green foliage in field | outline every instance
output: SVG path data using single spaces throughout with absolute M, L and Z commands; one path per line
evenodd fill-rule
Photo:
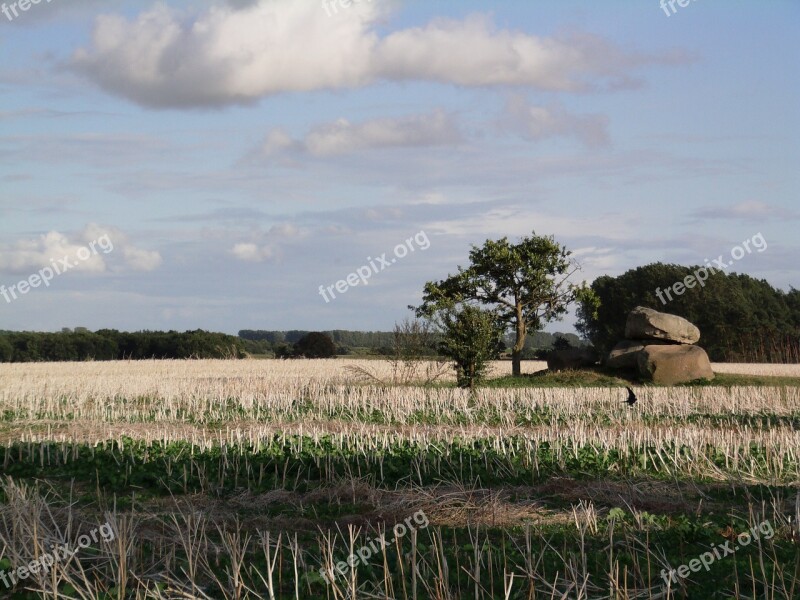
M 44 481 L 51 497 L 58 493 L 83 511 L 141 511 L 143 505 L 164 506 L 155 496 L 195 498 L 198 492 L 226 507 L 227 520 L 216 528 L 202 514 L 182 516 L 174 523 L 170 517 L 139 512 L 147 531 L 168 533 L 193 518 L 203 522 L 203 545 L 215 547 L 214 559 L 203 563 L 205 575 L 192 582 L 212 597 L 231 597 L 213 585 L 226 581 L 237 563 L 222 536 L 250 534 L 254 543 L 244 550 L 247 567 L 241 574 L 251 590 L 263 590 L 263 577 L 271 571 L 279 598 L 294 598 L 295 581 L 301 586 L 302 598 L 320 598 L 329 591 L 318 572 L 323 561 L 317 527 L 328 529 L 374 509 L 367 494 L 346 502 L 325 503 L 324 495 L 312 492 L 348 481 L 370 482 L 380 490 L 409 484 L 435 486 L 444 479 L 478 485 L 521 486 L 535 480 L 551 491 L 536 497 L 543 516 L 559 509 L 558 482 L 575 482 L 577 477 L 600 489 L 613 479 L 644 488 L 656 473 L 642 456 L 624 457 L 616 452 L 604 453 L 590 447 L 578 448 L 561 458 L 548 444 L 538 447 L 535 457 L 509 459 L 492 448 L 492 441 L 426 448 L 400 444 L 382 457 L 360 455 L 357 449 L 343 449 L 331 440 L 277 438 L 257 448 L 219 447 L 199 452 L 189 444 L 147 445 L 129 440 L 101 446 L 50 444 L 16 444 L 4 450 L 4 471 L 16 479 Z M 737 489 L 687 483 L 686 490 L 697 489 L 705 510 L 695 513 L 636 509 L 621 499 L 590 509 L 573 507 L 575 517 L 529 522 L 507 527 L 466 523 L 436 524 L 399 538 L 379 555 L 356 566 L 361 589 L 380 590 L 389 582 L 396 589 L 417 584 L 419 600 L 441 598 L 435 587 L 421 585 L 419 578 L 445 585 L 455 599 L 470 596 L 478 579 L 486 598 L 503 597 L 508 573 L 514 572 L 517 582 L 508 598 L 523 600 L 541 585 L 541 577 L 562 574 L 557 583 L 568 588 L 577 572 L 597 597 L 611 583 L 663 594 L 662 568 L 685 564 L 765 518 L 764 514 L 749 517 L 747 500 L 770 499 L 792 493 L 790 488 L 739 485 Z M 774 535 L 742 547 L 685 582 L 690 597 L 711 598 L 745 584 L 759 596 L 768 591 L 764 582 L 780 582 L 788 576 L 783 569 L 799 563 L 800 551 L 791 538 L 792 532 L 776 522 Z M 295 524 L 295 531 L 281 533 L 289 540 L 293 532 L 305 566 L 297 572 L 290 547 L 285 547 L 279 562 L 271 563 L 244 524 L 269 520 Z M 278 489 L 304 493 L 309 500 L 260 504 L 237 501 L 245 491 L 272 497 Z M 137 560 L 157 564 L 164 547 L 152 541 L 152 533 L 139 537 L 133 547 Z M 354 548 L 359 549 L 399 521 L 392 520 L 359 528 Z M 170 570 L 175 573 L 189 573 L 195 567 L 180 545 L 173 551 L 170 544 Z M 349 548 L 341 538 L 333 546 L 334 562 L 348 560 Z M 107 595 L 92 596 L 104 599 L 118 598 L 106 579 Z M 510 487 L 509 501 L 522 491 L 523 487 Z M 5 531 L 13 527 L 0 513 L 0 524 Z M 88 548 L 80 558 L 91 559 L 96 550 Z M 658 505 L 658 499 L 642 496 L 640 501 Z M 19 590 L 11 598 L 35 598 Z M 609 574 L 609 561 L 616 563 L 617 575 Z M 72 586 L 60 585 L 62 594 L 72 594 Z M 569 565 L 578 570 L 571 575 L 563 571 Z M 10 561 L 3 560 L 0 568 L 12 568 Z M 717 464 L 722 467 L 726 457 L 716 457 Z M 88 573 L 102 579 L 99 569 Z M 348 580 L 337 576 L 339 586 Z
M 261 492 L 277 489 L 308 490 L 320 485 L 355 475 L 390 485 L 409 483 L 422 486 L 447 481 L 470 485 L 524 485 L 540 483 L 552 477 L 575 476 L 597 478 L 649 477 L 659 479 L 687 478 L 680 468 L 696 461 L 713 466 L 716 471 L 734 474 L 735 464 L 743 460 L 751 470 L 767 472 L 778 469 L 790 479 L 800 471 L 799 456 L 777 456 L 771 448 L 751 446 L 737 456 L 730 456 L 710 445 L 700 452 L 668 443 L 661 447 L 645 446 L 624 450 L 568 441 L 559 445 L 546 442 L 532 445 L 532 452 L 515 450 L 528 447 L 511 437 L 500 446 L 490 439 L 421 445 L 405 441 L 378 452 L 370 452 L 358 447 L 340 445 L 331 437 L 316 440 L 294 436 L 278 436 L 258 447 L 220 446 L 199 452 L 189 442 L 175 442 L 165 445 L 151 445 L 131 440 L 108 443 L 98 447 L 52 443 L 40 444 L 18 443 L 2 450 L 4 472 L 14 477 L 64 479 L 95 485 L 111 493 L 124 494 L 136 489 L 157 490 L 174 493 L 188 493 L 244 489 Z
M 443 331 L 443 339 L 440 344 L 440 352 L 455 363 L 457 386 L 472 389 L 483 380 L 489 361 L 496 359 L 500 352 L 503 327 L 495 313 L 468 304 L 458 308 L 442 310 L 438 315 Z

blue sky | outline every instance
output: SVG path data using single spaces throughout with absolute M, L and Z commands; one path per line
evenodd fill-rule
M 657 0 L 632 2 L 506 1 L 366 1 L 325 9 L 321 0 L 270 0 L 162 3 L 82 0 L 43 0 L 10 20 L 0 12 L 0 283 L 9 287 L 105 235 L 115 246 L 9 302 L 0 297 L 0 329 L 54 330 L 77 326 L 126 329 L 390 329 L 419 298 L 424 281 L 443 277 L 465 261 L 470 245 L 506 235 L 547 234 L 576 251 L 586 280 L 656 261 L 696 264 L 725 253 L 760 232 L 769 244 L 766 251 L 748 254 L 731 267 L 786 289 L 797 285 L 800 101 L 799 2 L 694 0 L 667 16 Z M 327 303 L 317 290 L 339 280 L 423 230 L 430 242 Z M 548 329 L 569 330 L 571 319 Z

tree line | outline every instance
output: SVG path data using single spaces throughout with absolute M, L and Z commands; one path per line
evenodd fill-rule
M 65 329 L 58 333 L 0 331 L 0 362 L 56 362 L 61 361 L 171 359 L 244 358 L 248 356 L 286 358 L 309 356 L 392 356 L 396 351 L 396 332 L 364 332 L 341 330 L 317 332 L 295 330 L 287 331 L 243 330 L 236 336 L 200 330 L 182 332 L 172 331 L 158 331 L 122 332 L 111 329 L 104 329 L 92 332 L 85 328 Z M 566 339 L 575 346 L 581 342 L 575 334 L 551 334 L 538 331 L 528 342 L 525 358 L 541 358 L 558 339 Z M 426 353 L 431 357 L 437 356 L 437 345 L 433 343 Z M 311 333 L 322 334 L 333 343 L 329 346 Z
M 335 355 L 346 356 L 366 355 L 371 356 L 391 356 L 395 351 L 396 331 L 372 331 L 326 330 L 320 332 L 332 340 L 336 347 Z M 288 357 L 294 354 L 295 347 L 300 339 L 313 332 L 305 330 L 239 330 L 238 336 L 249 343 L 247 347 L 253 354 L 272 355 L 279 357 Z M 558 341 L 577 347 L 586 344 L 577 334 L 570 333 L 535 331 L 526 338 L 522 354 L 523 359 L 543 359 Z M 503 336 L 504 346 L 509 348 L 513 345 L 514 335 L 509 333 Z M 437 345 L 433 344 L 429 352 L 431 356 L 437 355 Z
M 800 291 L 792 288 L 788 292 L 775 288 L 766 281 L 745 274 L 718 272 L 710 274 L 703 286 L 697 286 L 680 295 L 673 295 L 671 301 L 660 300 L 656 291 L 666 289 L 696 272 L 701 266 L 690 267 L 673 264 L 655 263 L 630 270 L 617 277 L 601 276 L 590 285 L 596 298 L 583 300 L 578 307 L 580 318 L 577 329 L 601 352 L 607 351 L 624 336 L 625 322 L 629 311 L 639 305 L 684 317 L 696 325 L 701 333 L 700 343 L 714 362 L 755 362 L 800 363 Z
M 163 332 L 158 331 L 124 332 L 108 329 L 92 332 L 82 329 L 76 331 L 66 330 L 56 333 L 30 332 L 0 332 L 0 362 L 28 362 L 106 360 L 233 358 L 244 358 L 248 353 L 245 342 L 234 336 L 198 330 L 182 332 L 173 331 Z
M 342 355 L 357 354 L 381 354 L 381 351 L 391 347 L 393 340 L 393 332 L 334 330 L 327 330 L 316 333 L 322 333 L 332 340 L 336 347 L 336 354 Z M 277 356 L 290 355 L 295 345 L 303 338 L 313 332 L 305 330 L 290 330 L 286 331 L 264 330 L 240 330 L 238 334 L 240 338 L 257 344 L 251 347 L 259 350 L 256 354 L 273 354 Z

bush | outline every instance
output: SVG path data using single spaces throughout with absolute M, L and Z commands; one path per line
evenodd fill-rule
M 444 338 L 440 345 L 441 354 L 453 360 L 455 364 L 458 386 L 472 389 L 482 380 L 489 361 L 497 358 L 504 347 L 502 343 L 503 327 L 494 311 L 482 310 L 472 305 L 466 305 L 461 308 L 441 311 L 439 317 L 444 333 Z
M 307 358 L 330 358 L 336 356 L 336 346 L 331 338 L 323 333 L 319 332 L 310 332 L 299 339 L 295 345 L 294 350 L 295 356 L 301 356 Z

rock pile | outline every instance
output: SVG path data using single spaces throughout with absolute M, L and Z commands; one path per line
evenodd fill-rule
M 679 316 L 663 313 L 640 306 L 630 312 L 627 319 L 625 333 L 626 339 L 618 343 L 611 351 L 605 361 L 606 366 L 613 369 L 636 369 L 642 379 L 656 383 L 671 385 L 699 379 L 713 379 L 714 375 L 706 352 L 700 347 L 695 345 L 700 339 L 700 330 L 689 321 Z

